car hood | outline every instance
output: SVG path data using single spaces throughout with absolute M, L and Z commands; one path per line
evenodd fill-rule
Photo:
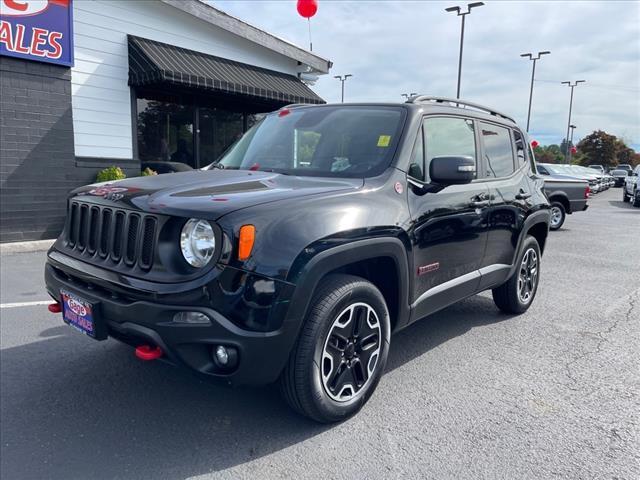
M 83 197 L 89 202 L 123 208 L 131 208 L 148 212 L 179 216 L 191 216 L 214 220 L 233 211 L 261 204 L 287 199 L 294 199 L 311 195 L 319 195 L 342 190 L 354 190 L 363 186 L 364 181 L 360 178 L 327 178 L 290 176 L 269 172 L 238 170 L 194 170 L 194 171 L 134 178 L 90 185 L 74 190 L 71 195 L 75 197 Z

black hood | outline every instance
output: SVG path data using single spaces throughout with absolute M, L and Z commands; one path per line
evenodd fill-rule
M 306 196 L 360 188 L 363 184 L 363 179 L 306 177 L 290 176 L 269 172 L 238 170 L 211 170 L 207 171 L 195 170 L 195 171 L 134 178 L 123 180 L 90 185 L 74 190 L 71 196 L 82 196 L 95 203 L 105 204 L 123 208 L 131 208 L 148 212 L 185 217 L 190 216 L 214 220 L 233 211 L 252 206 L 287 199 L 295 199 Z

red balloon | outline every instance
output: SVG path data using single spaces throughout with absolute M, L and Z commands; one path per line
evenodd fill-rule
M 534 149 L 538 147 L 540 143 L 535 140 L 534 139 L 531 143 L 532 148 Z
M 576 154 L 577 152 L 577 148 L 575 147 L 571 147 L 571 154 Z
M 309 18 L 313 17 L 316 13 L 318 9 L 318 4 L 317 0 L 297 0 L 297 10 L 300 15 L 305 18 Z

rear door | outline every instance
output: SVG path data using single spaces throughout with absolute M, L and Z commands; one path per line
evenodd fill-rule
M 515 260 L 518 239 L 528 212 L 531 207 L 530 201 L 533 186 L 526 151 L 526 138 L 520 131 L 495 123 L 480 121 L 479 128 L 481 143 L 483 176 L 489 189 L 490 201 L 487 246 L 481 269 L 483 277 L 481 285 L 483 289 L 506 280 L 511 266 Z
M 412 320 L 416 320 L 474 293 L 479 283 L 479 268 L 482 262 L 487 239 L 488 187 L 486 182 L 475 181 L 466 185 L 450 185 L 437 192 L 421 193 L 419 189 L 410 189 L 408 197 L 412 220 L 411 237 L 413 250 L 414 282 Z M 429 183 L 429 166 L 432 158 L 439 156 L 470 156 L 478 160 L 479 144 L 475 129 L 475 122 L 467 118 L 451 116 L 429 116 L 424 119 L 421 131 L 417 138 L 409 171 L 409 181 L 419 185 Z

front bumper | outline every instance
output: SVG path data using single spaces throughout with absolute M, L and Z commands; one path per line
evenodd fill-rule
M 271 308 L 282 314 L 284 320 L 276 331 L 253 331 L 241 328 L 213 305 L 217 304 L 210 299 L 211 292 L 218 291 L 219 278 L 215 278 L 207 284 L 188 292 L 181 292 L 177 295 L 158 294 L 142 291 L 97 275 L 95 267 L 86 264 L 86 268 L 78 268 L 80 263 L 69 258 L 69 264 L 64 263 L 66 257 L 57 252 L 50 252 L 45 269 L 45 281 L 48 293 L 59 302 L 61 289 L 67 290 L 97 305 L 99 318 L 105 322 L 110 336 L 135 347 L 142 345 L 159 346 L 163 352 L 163 360 L 181 367 L 185 367 L 205 377 L 235 385 L 258 385 L 270 383 L 277 379 L 287 360 L 297 336 L 301 322 L 297 318 L 286 318 L 286 310 L 277 306 L 287 305 L 294 288 L 288 284 L 278 286 L 278 299 L 274 298 L 271 306 L 259 306 L 252 302 L 243 302 L 251 308 Z M 225 371 L 214 362 L 212 355 L 218 345 L 235 347 L 238 352 L 238 366 L 230 371 Z M 199 312 L 209 317 L 211 324 L 206 325 L 174 323 L 173 318 L 175 313 L 184 311 Z M 245 278 L 240 288 L 249 288 L 254 282 Z M 241 272 L 246 276 L 251 276 L 246 272 Z

